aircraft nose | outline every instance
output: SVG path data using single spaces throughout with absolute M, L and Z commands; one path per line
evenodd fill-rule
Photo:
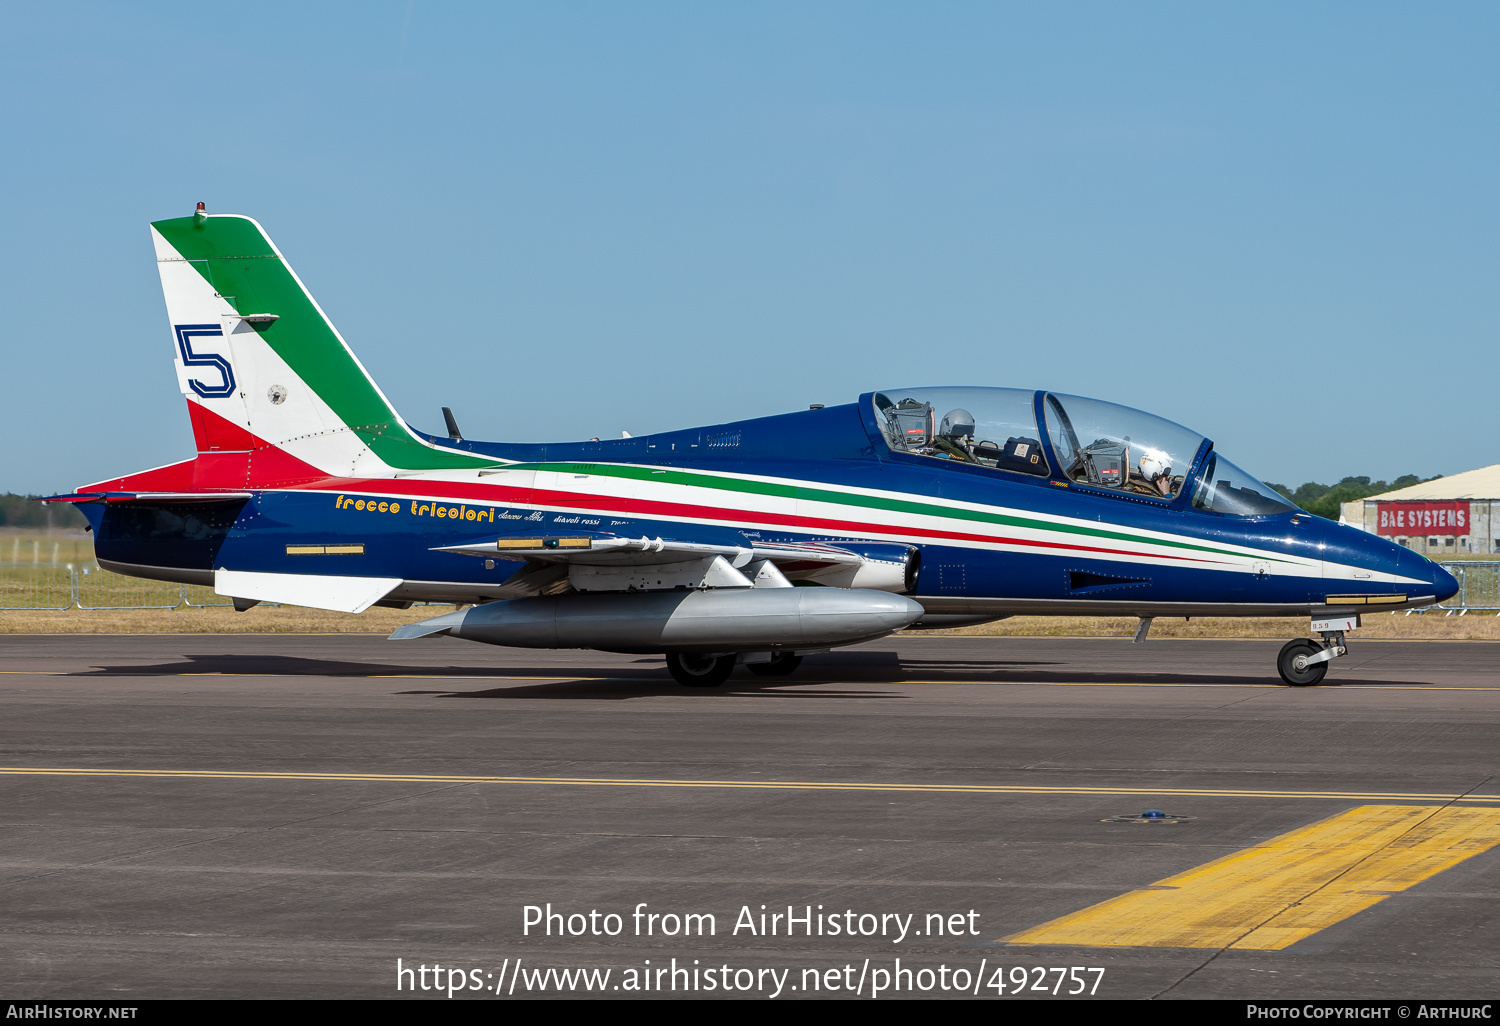
M 1440 602 L 1456 594 L 1459 589 L 1459 583 L 1455 576 L 1448 571 L 1440 563 L 1434 562 L 1430 565 L 1430 577 L 1433 583 L 1436 598 Z
M 1439 602 L 1448 599 L 1459 591 L 1459 582 L 1440 564 L 1414 550 L 1400 545 L 1389 539 L 1371 535 L 1352 527 L 1340 527 L 1329 524 L 1325 541 L 1325 558 L 1335 563 L 1388 573 L 1407 582 L 1399 587 L 1416 599 L 1424 599 L 1430 593 Z

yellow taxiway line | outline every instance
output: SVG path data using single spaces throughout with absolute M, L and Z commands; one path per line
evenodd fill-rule
M 1336 791 L 1259 790 L 1208 788 L 1170 788 L 956 784 L 905 784 L 901 783 L 659 779 L 481 775 L 449 775 L 145 769 L 109 769 L 38 767 L 0 767 L 0 776 L 44 776 L 98 778 L 135 778 L 374 782 L 378 783 L 511 784 L 565 786 L 881 792 L 1051 796 L 1134 796 L 1158 798 L 1209 797 L 1259 799 L 1325 799 L 1367 801 L 1455 802 L 1500 803 L 1500 794 L 1407 793 Z
M 1010 944 L 1031 944 L 1281 950 L 1500 843 L 1500 809 L 1367 804 L 1004 939 Z

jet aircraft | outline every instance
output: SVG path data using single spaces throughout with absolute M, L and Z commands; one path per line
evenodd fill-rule
M 91 523 L 101 567 L 139 577 L 212 586 L 241 610 L 264 600 L 352 612 L 431 601 L 456 603 L 458 610 L 397 629 L 394 640 L 444 635 L 498 645 L 665 654 L 671 674 L 684 686 L 718 686 L 740 662 L 757 675 L 790 675 L 805 655 L 915 627 L 953 627 L 1022 614 L 1138 616 L 1140 641 L 1154 617 L 1307 615 L 1321 640 L 1293 639 L 1280 652 L 1277 670 L 1288 685 L 1318 684 L 1362 614 L 1427 605 L 1455 593 L 1457 582 L 1432 560 L 1381 538 L 1307 514 L 1236 465 L 1205 436 L 1146 412 L 1083 396 L 1011 387 L 880 387 L 844 404 L 640 437 L 534 444 L 466 440 L 446 408 L 447 436 L 419 431 L 400 417 L 258 223 L 245 216 L 208 214 L 201 203 L 195 215 L 154 222 L 151 230 L 170 323 L 178 385 L 187 402 L 197 454 L 190 460 L 91 484 L 50 500 L 75 502 Z

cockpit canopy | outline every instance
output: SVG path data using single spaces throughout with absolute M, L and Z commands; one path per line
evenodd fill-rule
M 1048 393 L 1043 400 L 1044 415 L 1053 448 L 1062 464 L 1064 476 L 1076 482 L 1125 491 L 1160 499 L 1173 499 L 1180 493 L 1186 476 L 1204 440 L 1203 436 L 1163 418 L 1112 403 L 1081 397 Z
M 940 387 L 890 390 L 874 393 L 876 413 L 887 441 L 893 450 L 1026 474 L 1049 476 L 1051 471 L 1042 448 L 1034 414 L 1034 392 L 1025 389 Z
M 1195 508 L 1234 515 L 1261 516 L 1297 511 L 1299 508 L 1273 489 L 1242 470 L 1217 452 L 1210 452 L 1199 475 L 1192 502 Z
M 1036 393 L 1030 390 L 976 387 L 926 387 L 882 390 L 873 394 L 875 413 L 887 443 L 894 451 L 1039 477 L 1058 476 L 1083 485 L 1170 502 L 1182 493 L 1204 437 L 1178 424 L 1136 409 L 1085 397 L 1047 393 L 1041 394 L 1045 433 L 1059 466 L 1051 468 L 1036 415 Z M 1296 507 L 1216 453 L 1210 452 L 1198 477 L 1192 504 L 1197 509 L 1236 515 L 1264 515 L 1294 511 Z

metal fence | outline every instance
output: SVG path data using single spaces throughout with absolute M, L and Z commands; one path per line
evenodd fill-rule
M 94 563 L 51 565 L 35 563 L 0 563 L 0 610 L 64 610 L 74 608 L 95 610 L 200 608 L 232 605 L 232 599 L 216 594 L 211 587 L 146 580 L 118 574 L 103 569 Z
M 71 608 L 76 602 L 73 567 L 69 565 L 25 564 L 0 564 L 0 609 L 61 610 Z
M 1446 615 L 1464 615 L 1470 612 L 1495 612 L 1500 615 L 1500 560 L 1485 561 L 1445 561 L 1441 565 L 1458 580 L 1461 589 L 1447 601 L 1416 611 L 1422 613 L 1443 610 Z

